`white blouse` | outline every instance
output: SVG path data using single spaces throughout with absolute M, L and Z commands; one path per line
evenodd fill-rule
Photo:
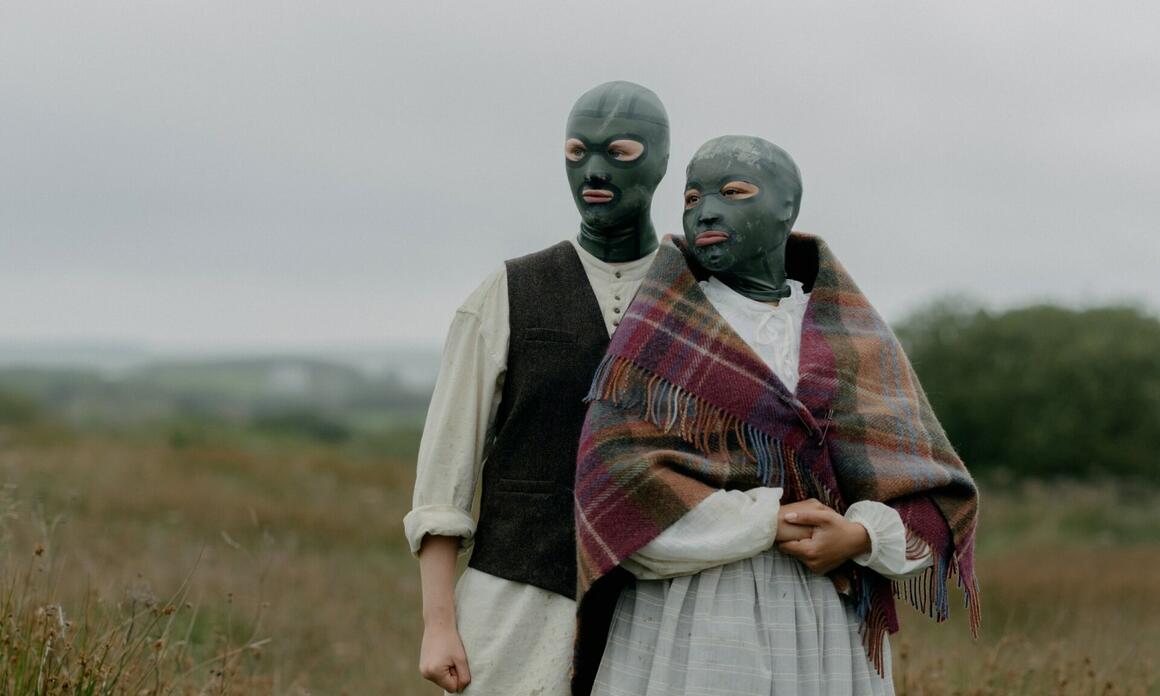
M 624 567 L 640 579 L 657 579 L 693 574 L 709 568 L 754 556 L 770 548 L 775 540 L 782 488 L 755 488 L 747 491 L 723 490 L 714 493 L 623 563 Z M 791 392 L 796 391 L 802 325 L 809 297 L 798 280 L 787 280 L 792 294 L 775 305 L 754 300 L 737 293 L 715 277 L 699 283 L 708 299 L 737 334 L 749 345 Z M 932 564 L 929 553 L 916 559 L 907 559 L 905 529 L 897 512 L 887 505 L 872 501 L 859 501 L 849 506 L 845 518 L 864 525 L 870 538 L 871 550 L 852 559 L 886 576 L 900 578 L 914 574 Z

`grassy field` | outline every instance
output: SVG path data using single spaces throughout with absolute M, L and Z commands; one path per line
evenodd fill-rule
M 162 431 L 125 435 L 80 434 L 48 426 L 0 431 L 0 559 L 6 631 L 0 645 L 4 664 L 11 664 L 18 647 L 13 635 L 48 637 L 92 622 L 109 628 L 88 646 L 116 644 L 123 652 L 139 644 L 141 666 L 133 675 L 133 693 L 151 693 L 167 683 L 178 693 L 379 694 L 402 696 L 439 693 L 416 676 L 420 630 L 418 572 L 403 542 L 401 520 L 410 503 L 415 433 L 335 445 L 235 433 L 189 435 Z M 972 643 L 960 609 L 945 626 L 905 612 L 902 635 L 894 640 L 896 684 L 902 694 L 1160 694 L 1160 510 L 1153 492 L 1102 486 L 1057 486 L 986 490 L 978 562 L 984 598 L 983 639 Z M 11 627 L 27 622 L 23 634 Z

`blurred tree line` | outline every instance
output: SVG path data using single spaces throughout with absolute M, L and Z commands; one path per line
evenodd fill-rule
M 1043 305 L 992 313 L 964 300 L 948 299 L 929 305 L 895 327 L 953 444 L 976 476 L 1007 478 L 1072 478 L 1109 477 L 1160 484 L 1160 320 L 1137 307 L 1117 306 L 1079 310 Z M 113 378 L 90 371 L 0 368 L 0 445 L 5 431 L 48 421 L 76 428 L 133 428 L 168 432 L 174 446 L 202 440 L 226 427 L 238 433 L 298 437 L 336 445 L 355 437 L 412 457 L 430 392 L 406 387 L 390 375 L 374 375 L 325 361 L 269 359 L 154 364 Z
M 947 300 L 932 304 L 895 328 L 951 441 L 975 475 L 1047 478 L 1117 477 L 1160 482 L 1160 320 L 1133 306 L 1117 306 L 1079 310 L 1040 305 L 993 314 L 961 300 Z

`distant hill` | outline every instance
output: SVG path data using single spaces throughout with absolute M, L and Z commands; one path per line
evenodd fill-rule
M 125 342 L 74 341 L 0 341 L 0 367 L 47 367 L 86 368 L 104 372 L 116 372 L 125 370 L 150 360 L 150 352 L 142 345 Z
M 93 371 L 105 375 L 123 374 L 152 365 L 195 364 L 205 365 L 238 362 L 272 361 L 329 363 L 349 367 L 368 376 L 378 378 L 393 374 L 403 383 L 413 388 L 429 390 L 435 382 L 440 358 L 438 348 L 391 346 L 346 349 L 286 351 L 271 352 L 210 350 L 202 351 L 177 351 L 157 350 L 140 343 L 108 341 L 0 341 L 0 368 L 26 367 Z
M 422 420 L 438 366 L 438 353 L 412 349 L 351 351 L 326 357 L 306 354 L 163 357 L 141 349 L 106 347 L 96 350 L 78 346 L 35 352 L 6 346 L 0 353 L 0 391 L 28 400 L 55 417 L 77 425 L 127 425 L 185 419 L 230 423 L 305 424 L 310 427 L 324 421 L 346 430 L 378 430 L 401 426 L 414 427 Z

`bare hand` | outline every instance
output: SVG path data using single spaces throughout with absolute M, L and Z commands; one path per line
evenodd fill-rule
M 787 521 L 785 517 L 787 510 L 787 506 L 783 506 L 779 509 L 778 516 L 778 521 L 775 539 L 776 542 L 797 541 L 810 538 L 814 530 L 811 526 L 797 524 Z M 794 508 L 789 508 L 791 512 Z
M 426 626 L 423 634 L 420 658 L 420 672 L 423 677 L 451 693 L 459 693 L 471 683 L 471 677 L 464 648 L 457 629 L 452 625 Z
M 781 551 L 796 558 L 815 574 L 823 575 L 839 567 L 847 560 L 870 550 L 870 538 L 865 528 L 859 523 L 847 521 L 844 517 L 815 499 L 810 499 L 782 506 L 781 513 L 790 524 L 813 526 L 813 533 L 808 539 L 779 542 L 778 546 Z

